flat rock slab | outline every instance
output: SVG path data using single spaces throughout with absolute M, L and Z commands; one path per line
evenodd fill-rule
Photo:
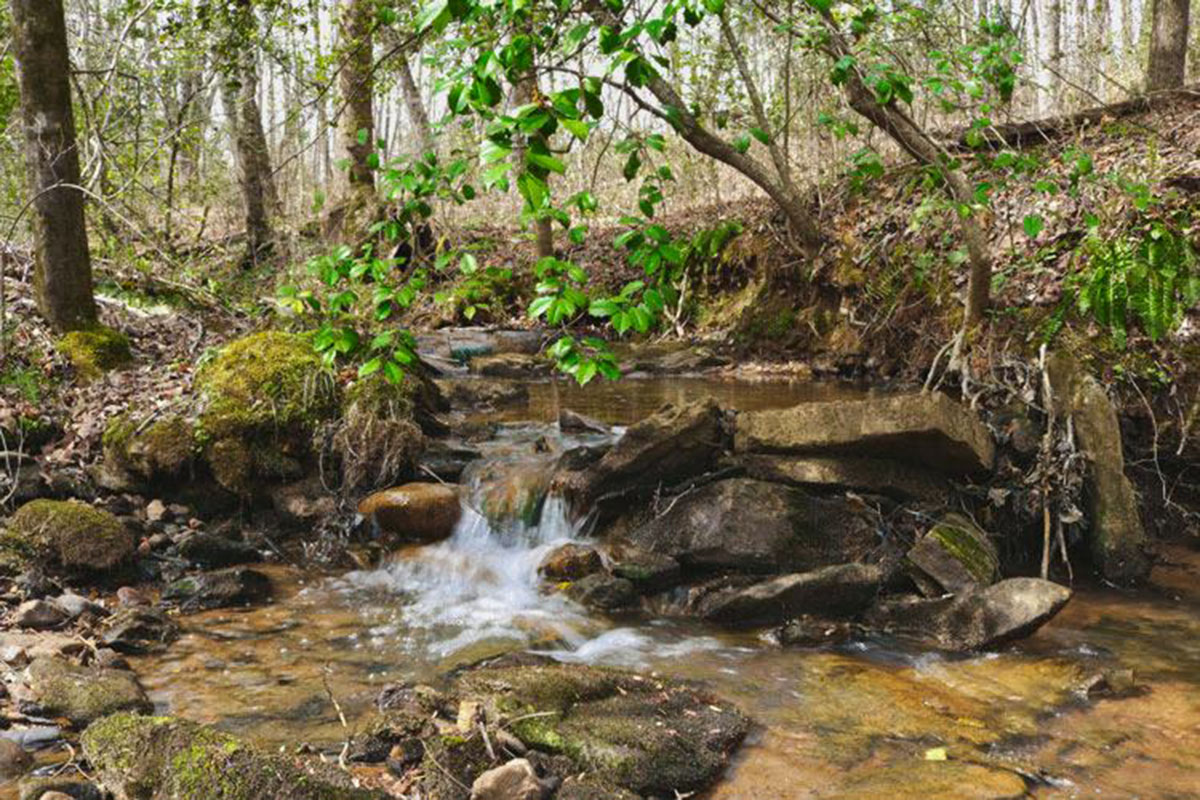
M 838 488 L 881 495 L 900 500 L 918 499 L 944 502 L 949 490 L 949 485 L 944 475 L 897 460 L 848 455 L 838 456 L 800 456 L 757 454 L 744 454 L 729 459 L 731 466 L 741 467 L 747 476 L 755 479 L 803 487 Z
M 938 392 L 886 396 L 859 400 L 801 404 L 787 409 L 749 412 L 738 415 L 734 450 L 739 453 L 787 453 L 812 455 L 849 454 L 892 459 L 921 466 L 949 475 L 980 473 L 993 467 L 995 449 L 990 431 L 973 411 Z
M 875 599 L 884 578 L 884 571 L 880 566 L 853 563 L 836 565 L 808 572 L 782 576 L 746 587 L 726 589 L 705 596 L 698 605 L 697 614 L 707 620 L 730 625 L 763 625 L 781 622 L 790 617 L 805 614 L 834 619 L 851 618 L 864 612 Z

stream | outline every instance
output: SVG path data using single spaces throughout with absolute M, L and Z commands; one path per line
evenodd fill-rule
M 726 779 L 708 795 L 723 800 L 794 798 L 1133 798 L 1167 800 L 1200 796 L 1200 552 L 1169 548 L 1150 586 L 1135 592 L 1082 588 L 1059 617 L 1032 637 L 996 653 L 951 657 L 878 636 L 833 647 L 780 649 L 765 633 L 731 633 L 694 623 L 596 615 L 540 585 L 535 568 L 552 545 L 588 538 L 586 521 L 576 521 L 561 501 L 548 497 L 533 521 L 492 525 L 475 511 L 482 495 L 549 462 L 546 454 L 605 435 L 562 435 L 554 423 L 565 407 L 622 428 L 664 404 L 713 395 L 727 408 L 758 409 L 862 395 L 862 390 L 833 384 L 732 382 L 678 378 L 636 380 L 579 389 L 551 383 L 532 384 L 526 405 L 481 417 L 496 427 L 481 447 L 485 458 L 466 473 L 467 508 L 453 536 L 443 543 L 396 552 L 378 569 L 325 575 L 278 565 L 266 568 L 277 586 L 277 601 L 264 608 L 213 611 L 182 618 L 186 635 L 162 654 L 135 659 L 134 667 L 160 710 L 227 729 L 271 748 L 303 742 L 335 754 L 357 720 L 364 718 L 383 685 L 399 681 L 431 681 L 446 670 L 515 649 L 532 649 L 563 661 L 624 666 L 703 681 L 748 712 L 758 724 Z M 1088 693 L 1102 674 L 1113 691 Z

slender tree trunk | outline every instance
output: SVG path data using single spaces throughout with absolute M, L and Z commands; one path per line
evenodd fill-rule
M 421 94 L 412 73 L 408 53 L 400 53 L 396 62 L 398 71 L 401 90 L 410 121 L 416 131 L 420 148 L 427 153 L 436 151 L 436 142 Z
M 538 259 L 554 256 L 554 239 L 552 221 L 548 218 L 535 218 L 534 223 Z M 535 75 L 531 73 L 514 85 L 511 99 L 513 106 L 517 108 L 535 102 L 537 91 L 537 81 Z M 514 172 L 519 172 L 525 168 L 527 149 L 525 145 L 519 144 L 513 149 Z M 546 145 L 545 137 L 539 133 L 531 137 L 531 141 L 536 141 Z
M 245 225 L 250 261 L 255 261 L 262 252 L 269 248 L 271 241 L 270 209 L 272 205 L 269 193 L 270 164 L 257 97 L 257 83 L 253 58 L 244 56 L 236 69 L 238 78 L 227 78 L 222 92 L 234 147 L 244 205 Z
M 1190 0 L 1152 0 L 1152 16 L 1146 85 L 1148 91 L 1158 91 L 1182 87 L 1185 80 L 1190 14 Z
M 25 154 L 32 197 L 31 207 L 36 253 L 34 281 L 35 295 L 40 312 L 56 330 L 67 331 L 91 327 L 97 322 L 85 218 L 84 196 L 78 188 L 81 179 L 69 80 L 70 65 L 62 0 L 12 0 L 13 41 L 25 134 Z
M 1062 0 L 1051 0 L 1049 7 L 1047 26 L 1049 46 L 1048 59 L 1051 71 L 1049 86 L 1051 96 L 1055 98 L 1055 105 L 1061 110 L 1062 103 L 1058 88 L 1061 83 L 1059 74 L 1063 68 L 1062 33 L 1063 13 Z
M 374 172 L 368 161 L 375 144 L 375 128 L 373 110 L 373 4 L 367 0 L 342 0 L 339 17 L 342 68 L 339 77 L 342 100 L 345 106 L 340 117 L 340 148 L 342 157 L 348 159 L 341 194 L 343 201 L 357 195 L 374 191 Z

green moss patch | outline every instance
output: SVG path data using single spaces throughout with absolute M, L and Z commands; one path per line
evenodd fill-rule
M 58 350 L 70 360 L 79 376 L 85 380 L 93 380 L 100 377 L 108 371 L 122 367 L 132 360 L 128 338 L 117 330 L 99 326 L 91 329 L 70 332 L 62 337 L 57 344 Z
M 145 480 L 173 477 L 181 473 L 191 460 L 195 449 L 195 439 L 192 426 L 182 417 L 174 415 L 148 422 L 131 413 L 125 413 L 111 421 L 102 438 L 104 456 L 110 464 L 127 473 Z
M 120 568 L 131 560 L 134 552 L 133 538 L 118 519 L 108 512 L 79 502 L 40 499 L 29 502 L 16 511 L 9 522 L 9 533 L 21 542 L 19 552 L 11 537 L 7 548 L 10 553 L 24 552 L 43 567 L 57 567 L 69 573 L 100 573 Z

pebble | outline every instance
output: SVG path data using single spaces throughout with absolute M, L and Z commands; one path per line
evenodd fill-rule
M 0 778 L 14 778 L 24 774 L 32 765 L 32 759 L 28 752 L 17 742 L 5 738 L 0 740 Z
M 76 800 L 69 795 L 58 791 L 49 791 L 41 794 L 39 800 Z
M 30 600 L 19 606 L 15 613 L 14 624 L 19 627 L 28 628 L 36 630 L 46 630 L 59 627 L 69 620 L 70 616 L 68 612 L 56 603 L 44 600 Z
M 124 586 L 117 589 L 117 598 L 120 605 L 125 606 L 139 607 L 149 605 L 147 598 L 140 592 L 132 587 Z
M 101 617 L 107 613 L 103 607 L 83 596 L 72 592 L 66 592 L 55 599 L 54 603 L 66 611 L 72 620 L 88 613 Z
M 146 506 L 145 511 L 147 521 L 153 523 L 161 521 L 164 519 L 167 513 L 167 507 L 160 499 L 154 499 Z

